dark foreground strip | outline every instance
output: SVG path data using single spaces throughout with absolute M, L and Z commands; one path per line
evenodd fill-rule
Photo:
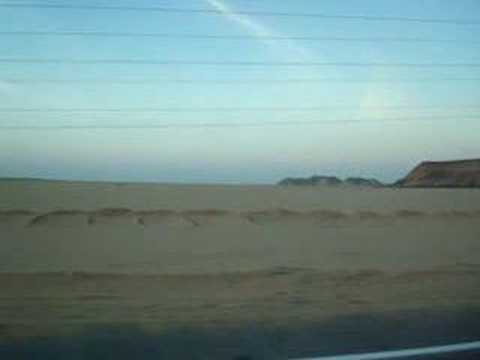
M 480 341 L 476 341 L 474 342 L 447 345 L 432 347 L 411 349 L 407 349 L 392 351 L 371 353 L 353 354 L 338 356 L 319 357 L 315 358 L 305 359 L 303 360 L 366 360 L 401 359 L 410 358 L 413 356 L 422 356 L 444 354 L 451 354 L 455 353 L 480 350 Z
M 465 309 L 457 311 L 442 309 L 436 311 L 426 310 L 407 311 L 383 314 L 379 313 L 340 316 L 308 325 L 243 324 L 237 327 L 228 327 L 212 324 L 202 327 L 186 327 L 159 330 L 154 332 L 145 330 L 142 324 L 118 324 L 91 326 L 76 335 L 52 336 L 40 336 L 18 340 L 10 338 L 7 325 L 0 326 L 0 359 L 48 359 L 55 360 L 74 359 L 78 360 L 121 359 L 226 359 L 230 360 L 311 359 L 326 357 L 332 359 L 341 354 L 368 354 L 369 357 L 338 358 L 342 360 L 375 359 L 390 359 L 386 357 L 372 357 L 372 353 L 394 351 L 398 349 L 412 349 L 469 343 L 470 349 L 463 345 L 464 352 L 446 353 L 429 353 L 419 354 L 411 353 L 407 359 L 478 359 L 480 352 L 472 348 L 477 347 L 480 336 L 480 309 Z M 47 324 L 36 324 L 41 327 Z

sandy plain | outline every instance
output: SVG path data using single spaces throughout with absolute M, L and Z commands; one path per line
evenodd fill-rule
M 365 314 L 400 313 L 406 311 L 470 311 L 477 314 L 480 307 L 480 189 L 308 188 L 268 186 L 135 184 L 26 180 L 0 180 L 0 339 L 7 341 L 50 335 L 72 334 L 96 326 L 133 325 L 150 333 L 182 328 L 206 329 L 266 326 L 275 328 L 316 325 L 340 316 Z

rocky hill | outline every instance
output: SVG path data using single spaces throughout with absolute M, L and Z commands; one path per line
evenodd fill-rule
M 396 183 L 397 186 L 408 187 L 480 187 L 480 159 L 475 159 L 471 160 L 464 160 L 437 162 L 427 161 L 421 163 L 410 172 L 407 176 Z
M 351 177 L 344 180 L 344 185 L 357 186 L 378 187 L 382 187 L 386 185 L 376 179 L 370 178 Z
M 377 187 L 384 186 L 381 182 L 375 179 L 369 179 L 356 177 L 352 177 L 342 180 L 334 176 L 321 176 L 316 175 L 306 178 L 288 178 L 284 179 L 278 183 L 278 185 L 289 186 L 343 186 L 341 185 L 350 186 Z

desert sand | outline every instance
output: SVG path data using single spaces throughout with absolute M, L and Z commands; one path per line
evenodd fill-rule
M 128 324 L 153 332 L 183 327 L 214 328 L 220 326 L 299 326 L 320 323 L 336 316 L 385 312 L 480 309 L 480 189 L 313 188 L 266 186 L 246 186 L 91 183 L 29 180 L 1 180 L 0 186 L 0 339 L 27 338 L 40 335 L 80 331 L 85 328 L 105 324 Z

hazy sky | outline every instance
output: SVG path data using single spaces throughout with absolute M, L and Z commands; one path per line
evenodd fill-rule
M 115 1 L 89 0 L 78 2 L 64 0 L 12 1 L 0 0 L 0 3 L 23 3 L 163 7 L 218 10 L 221 14 L 63 9 L 0 8 L 0 59 L 120 59 L 173 61 L 338 63 L 431 64 L 471 64 L 467 66 L 411 67 L 387 66 L 248 66 L 132 64 L 64 64 L 0 62 L 0 137 L 0 176 L 17 176 L 101 180 L 205 182 L 271 182 L 283 177 L 318 174 L 373 176 L 393 181 L 420 160 L 480 157 L 480 91 L 480 24 L 466 24 L 304 17 L 281 17 L 238 14 L 234 12 L 251 11 L 392 17 L 480 20 L 480 2 L 476 0 L 366 0 L 362 1 L 314 0 L 170 0 Z M 145 37 L 114 37 L 7 35 L 11 31 L 81 31 L 239 36 L 239 39 L 216 39 Z M 6 129 L 11 126 L 93 126 L 85 129 Z M 163 125 L 175 125 L 169 128 L 112 129 L 99 127 Z M 181 124 L 238 124 L 234 127 L 174 127 Z M 4 111 L 15 110 L 92 109 L 88 112 Z M 271 39 L 271 37 L 309 37 L 340 38 L 345 40 Z M 416 39 L 417 41 L 384 41 L 372 38 Z M 346 38 L 367 38 L 371 41 L 345 41 Z M 171 112 L 145 111 L 165 108 L 177 109 Z M 452 40 L 441 42 L 418 41 L 419 39 Z M 113 112 L 100 111 L 105 109 L 130 110 Z M 290 79 L 312 82 L 281 82 Z M 307 124 L 312 121 L 326 121 L 322 124 Z

